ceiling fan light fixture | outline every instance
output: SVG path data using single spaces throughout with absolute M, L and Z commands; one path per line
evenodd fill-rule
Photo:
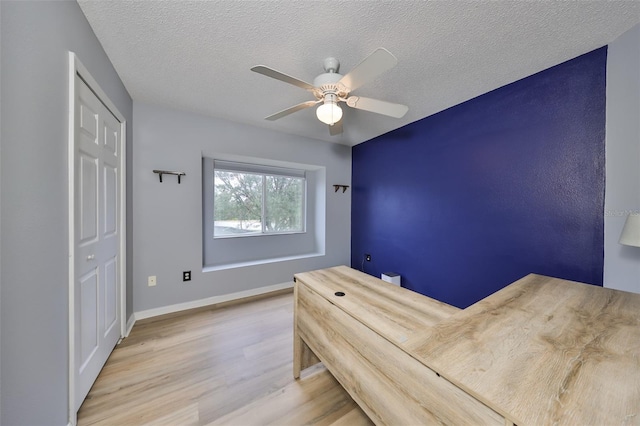
M 250 69 L 255 72 L 298 87 L 306 90 L 314 96 L 315 100 L 303 102 L 271 115 L 264 118 L 267 120 L 274 121 L 301 110 L 322 104 L 316 108 L 316 114 L 318 119 L 329 126 L 329 132 L 332 137 L 341 134 L 343 127 L 342 123 L 343 111 L 339 103 L 344 102 L 351 108 L 362 110 L 397 118 L 402 118 L 408 110 L 408 106 L 374 99 L 356 96 L 352 96 L 352 91 L 371 81 L 384 72 L 392 68 L 397 64 L 397 60 L 390 52 L 383 48 L 378 48 L 363 60 L 344 76 L 339 73 L 340 62 L 334 57 L 326 58 L 323 64 L 325 72 L 317 76 L 311 84 L 263 65 L 257 65 Z
M 322 122 L 331 126 L 338 122 L 342 118 L 343 112 L 341 108 L 337 104 L 335 99 L 335 95 L 327 95 L 325 98 L 324 103 L 317 108 L 316 113 L 318 119 Z

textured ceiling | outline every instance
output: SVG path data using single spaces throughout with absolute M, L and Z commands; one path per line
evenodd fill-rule
M 326 141 L 352 145 L 357 144 L 609 43 L 640 20 L 640 2 L 636 1 L 415 1 L 130 1 L 93 1 L 80 0 L 79 4 L 133 99 Z M 298 103 L 313 99 L 312 95 L 304 90 L 249 71 L 256 64 L 266 65 L 308 82 L 322 72 L 323 59 L 332 55 L 340 60 L 343 75 L 378 47 L 385 47 L 398 58 L 399 65 L 357 90 L 354 94 L 408 105 L 409 111 L 401 120 L 344 107 L 344 134 L 330 137 L 327 126 L 316 120 L 314 108 L 300 111 L 274 122 L 266 121 L 264 117 Z

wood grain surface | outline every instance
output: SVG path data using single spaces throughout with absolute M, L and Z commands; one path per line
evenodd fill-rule
M 113 352 L 78 413 L 78 425 L 127 426 L 151 425 L 158 426 L 189 426 L 206 425 L 212 422 L 243 426 L 265 424 L 268 418 L 273 424 L 283 425 L 291 419 L 292 424 L 326 424 L 333 423 L 345 425 L 345 421 L 353 420 L 356 426 L 362 420 L 362 411 L 354 412 L 356 405 L 343 390 L 336 388 L 335 381 L 327 380 L 307 382 L 306 379 L 324 367 L 320 366 L 307 369 L 298 383 L 291 378 L 292 348 L 293 298 L 291 292 L 244 303 L 210 306 L 138 321 L 129 335 Z M 248 406 L 265 411 L 265 417 L 248 423 L 245 416 Z M 227 422 L 218 419 L 228 415 Z
M 297 324 L 301 337 L 377 424 L 425 423 L 466 424 L 501 422 L 506 425 L 581 425 L 640 424 L 640 295 L 533 274 L 522 279 L 462 311 L 346 267 L 338 267 L 295 275 L 299 283 L 299 314 Z M 466 396 L 452 398 L 446 391 L 436 386 L 446 382 Z M 467 417 L 487 414 L 474 408 L 485 406 L 496 411 L 486 418 Z M 437 406 L 455 407 L 458 413 L 439 413 Z M 433 396 L 423 388 L 435 389 L 448 403 Z M 335 296 L 337 291 L 345 292 L 345 296 Z M 404 413 L 400 416 L 392 407 Z
M 409 333 L 430 326 L 431 320 L 426 321 L 419 311 L 415 314 L 420 320 L 414 321 L 402 311 L 388 310 L 391 304 L 402 304 L 402 292 L 391 291 L 392 300 L 379 296 L 376 286 L 368 296 L 365 288 L 350 282 L 342 283 L 340 287 L 346 294 L 340 297 L 334 295 L 335 284 L 345 276 L 334 269 L 320 274 L 315 273 L 310 276 L 324 278 L 307 285 L 308 274 L 296 275 L 296 326 L 300 336 L 317 355 L 365 412 L 377 424 L 403 425 L 424 424 L 485 424 L 504 425 L 504 419 L 492 410 L 447 381 L 409 355 L 392 340 L 399 336 L 388 329 L 403 320 L 402 333 Z M 347 307 L 360 306 L 355 311 L 369 322 L 364 323 L 339 307 L 338 303 Z M 412 303 L 419 299 L 405 290 Z M 385 330 L 392 339 L 386 338 L 376 330 Z M 361 303 L 364 298 L 368 304 Z M 379 311 L 385 314 L 378 316 Z
M 533 274 L 520 280 L 438 324 L 422 336 L 422 341 L 413 340 L 407 348 L 412 354 L 462 388 L 520 425 L 572 424 L 587 425 L 640 424 L 640 295 Z
M 294 285 L 294 310 L 293 333 L 293 376 L 295 379 L 299 379 L 302 371 L 321 362 L 315 354 L 309 347 L 306 342 L 302 340 L 299 332 L 297 315 L 298 311 L 298 290 L 299 286 Z
M 301 280 L 320 294 L 360 321 L 368 325 L 379 334 L 396 343 L 401 344 L 453 314 L 459 311 L 459 309 L 439 301 L 391 284 L 346 266 L 340 266 L 320 270 L 296 274 L 296 280 Z M 342 292 L 346 295 L 342 297 L 335 296 L 335 292 Z
M 236 425 L 240 426 L 255 425 L 313 425 L 318 426 L 327 425 L 372 426 L 372 422 L 334 378 L 326 369 L 322 369 L 258 400 L 220 418 L 209 425 Z

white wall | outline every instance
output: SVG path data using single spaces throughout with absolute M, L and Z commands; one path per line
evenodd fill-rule
M 134 310 L 138 312 L 289 282 L 294 273 L 342 264 L 350 264 L 350 191 L 334 193 L 332 184 L 351 184 L 351 147 L 318 141 L 165 108 L 134 102 L 134 164 L 133 181 L 135 198 L 133 202 L 134 216 Z M 207 272 L 203 272 L 202 245 L 202 154 L 223 153 L 233 156 L 244 156 L 321 166 L 326 168 L 326 243 L 324 255 L 302 259 Z M 186 175 L 179 185 L 175 176 L 164 176 L 162 184 L 152 169 L 185 171 Z M 186 270 L 192 270 L 192 281 L 183 283 L 181 273 Z M 157 287 L 148 287 L 146 278 L 151 275 L 157 276 Z
M 40 2 L 30 1 L 0 1 L 1 18 L 1 89 L 0 104 L 2 117 L 1 138 L 2 144 L 0 197 L 1 201 L 0 243 L 1 263 L 1 373 L 2 391 L 0 402 L 2 425 L 66 425 L 68 421 L 68 189 L 67 145 L 68 140 L 68 50 L 74 52 L 131 125 L 132 101 L 79 7 L 75 1 Z
M 606 175 L 604 231 L 605 235 L 604 260 L 604 287 L 640 293 L 640 248 L 619 245 L 618 240 L 627 215 L 631 212 L 640 212 L 640 23 L 609 44 L 607 66 L 606 141 Z

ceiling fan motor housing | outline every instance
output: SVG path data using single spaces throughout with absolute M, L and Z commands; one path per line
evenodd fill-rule
M 321 100 L 328 94 L 333 94 L 340 98 L 345 98 L 348 93 L 348 89 L 343 85 L 337 83 L 342 79 L 342 75 L 336 72 L 329 72 L 318 75 L 314 80 L 313 85 L 317 88 L 313 92 L 317 99 Z

